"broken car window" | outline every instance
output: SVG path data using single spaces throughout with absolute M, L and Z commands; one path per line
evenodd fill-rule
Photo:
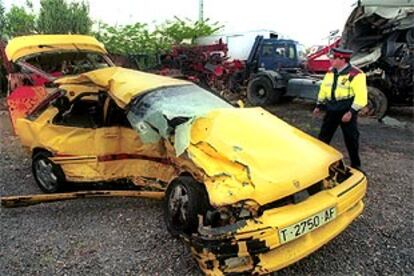
M 58 106 L 59 112 L 53 120 L 53 123 L 57 125 L 62 125 L 71 127 L 88 128 L 95 128 L 102 127 L 103 123 L 103 106 L 96 93 L 84 93 L 76 98 L 70 103 L 65 106 Z
M 131 124 L 139 133 L 141 138 L 144 143 L 150 143 L 158 141 L 162 137 L 166 138 L 174 133 L 178 126 L 183 124 L 214 109 L 221 108 L 232 108 L 232 106 L 226 102 L 209 92 L 195 85 L 190 84 L 182 86 L 166 87 L 155 90 L 157 91 L 150 92 L 141 97 L 136 99 L 132 104 L 127 116 Z
M 111 66 L 100 53 L 80 51 L 72 52 L 74 51 L 58 51 L 60 52 L 44 53 L 28 58 L 24 61 L 42 70 L 47 73 L 51 74 L 55 76 L 80 74 L 86 72 L 101 68 Z

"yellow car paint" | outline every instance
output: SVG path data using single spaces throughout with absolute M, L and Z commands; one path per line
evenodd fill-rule
M 23 57 L 35 54 L 56 51 L 63 51 L 67 50 L 76 51 L 80 50 L 83 51 L 91 51 L 106 54 L 107 52 L 102 44 L 93 37 L 84 35 L 33 35 L 31 36 L 25 36 L 17 37 L 9 41 L 5 51 L 8 59 L 14 62 Z
M 250 197 L 260 204 L 264 204 L 305 188 L 328 176 L 328 165 L 342 159 L 342 154 L 323 143 L 284 122 L 268 112 L 261 108 L 245 108 L 241 109 L 226 109 L 214 111 L 195 121 L 191 133 L 191 145 L 188 149 L 191 158 L 195 163 L 204 169 L 208 178 L 206 187 L 209 194 L 211 203 L 216 206 L 233 203 Z M 216 181 L 217 176 L 221 177 Z
M 141 94 L 158 88 L 171 86 L 191 84 L 191 83 L 183 80 L 175 79 L 157 75 L 119 67 L 109 67 L 82 74 L 78 76 L 61 78 L 55 82 L 59 84 L 73 84 L 89 82 L 94 83 L 95 85 L 107 90 L 108 92 L 118 105 L 119 107 L 124 108 L 128 105 L 133 98 Z

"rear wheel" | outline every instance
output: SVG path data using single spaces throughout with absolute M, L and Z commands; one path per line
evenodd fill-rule
M 365 106 L 364 111 L 363 113 L 367 115 L 378 119 L 382 119 L 385 115 L 387 111 L 388 107 L 388 100 L 386 96 L 381 90 L 377 88 L 372 86 L 368 86 L 368 103 L 366 107 Z
M 280 95 L 281 94 L 276 92 L 278 91 L 274 91 L 271 81 L 265 77 L 258 77 L 250 81 L 248 85 L 247 92 L 247 98 L 250 103 L 254 106 L 264 106 L 269 105 L 277 101 Z
M 164 204 L 164 216 L 168 230 L 175 238 L 181 234 L 188 234 L 195 233 L 198 228 L 199 215 L 205 215 L 208 207 L 208 197 L 203 185 L 197 182 L 192 178 L 188 176 L 182 176 L 172 182 L 167 189 Z
M 52 156 L 49 152 L 43 151 L 34 154 L 32 161 L 32 172 L 36 182 L 41 190 L 46 193 L 54 193 L 62 190 L 65 182 L 65 177 L 63 172 L 61 168 L 48 158 Z

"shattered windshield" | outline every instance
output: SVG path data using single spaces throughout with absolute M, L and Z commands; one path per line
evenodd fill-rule
M 132 104 L 127 116 L 131 124 L 139 134 L 144 143 L 152 143 L 158 141 L 163 137 L 166 138 L 174 133 L 175 137 L 177 153 L 182 151 L 184 147 L 188 144 L 189 132 L 192 122 L 195 118 L 203 115 L 212 110 L 220 108 L 233 108 L 230 104 L 209 92 L 195 85 L 185 85 L 183 86 L 178 86 L 161 88 L 146 94 L 142 97 L 136 99 Z
M 97 69 L 111 66 L 110 62 L 103 55 L 99 53 L 82 51 L 60 51 L 58 52 L 44 53 L 30 57 L 24 59 L 25 62 L 55 77 L 58 77 L 68 75 L 74 75 L 79 74 Z

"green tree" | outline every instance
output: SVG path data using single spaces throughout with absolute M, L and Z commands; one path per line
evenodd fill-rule
M 224 27 L 217 22 L 213 23 L 209 23 L 209 19 L 194 22 L 189 19 L 183 20 L 175 16 L 174 20 L 167 20 L 165 23 L 158 27 L 156 32 L 159 33 L 174 44 L 180 44 L 184 40 L 190 40 L 193 45 L 196 38 L 213 34 Z
M 99 41 L 103 42 L 110 53 L 123 55 L 130 54 L 135 54 L 139 53 L 152 54 L 168 49 L 169 45 L 164 43 L 162 37 L 159 37 L 154 33 L 149 32 L 147 24 L 138 23 L 121 26 L 110 26 L 103 23 L 99 23 L 99 30 L 95 35 Z
M 0 38 L 4 36 L 3 35 L 5 30 L 6 21 L 5 20 L 5 9 L 3 3 L 3 1 L 0 1 Z
M 13 5 L 9 11 L 5 14 L 4 19 L 4 34 L 10 37 L 31 34 L 36 32 L 35 23 L 36 16 L 32 12 L 27 10 L 24 6 L 20 7 L 15 5 Z
M 64 34 L 68 33 L 77 34 L 87 34 L 91 31 L 92 21 L 89 15 L 89 6 L 87 2 L 71 2 L 69 3 L 65 0 L 41 0 L 40 3 L 41 6 L 39 16 L 37 22 L 38 29 L 40 33 L 51 34 Z
M 112 26 L 102 23 L 98 23 L 98 31 L 94 34 L 98 40 L 104 43 L 109 52 L 122 55 L 131 54 L 150 54 L 166 52 L 175 44 L 181 43 L 188 38 L 193 44 L 196 37 L 210 35 L 216 32 L 222 28 L 218 23 L 209 24 L 208 20 L 192 22 L 190 19 L 182 20 L 176 17 L 175 20 L 166 21 L 165 23 L 156 27 L 155 31 L 149 32 L 147 24 L 138 23 L 121 26 Z

